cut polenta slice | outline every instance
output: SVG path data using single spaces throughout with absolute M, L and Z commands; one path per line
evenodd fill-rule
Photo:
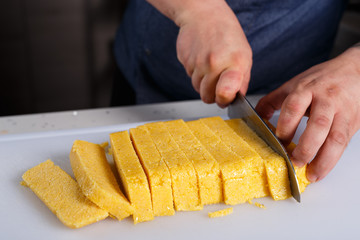
M 133 215 L 133 219 L 135 224 L 140 222 L 152 220 L 154 217 L 152 206 L 151 198 L 148 181 L 137 155 L 134 149 L 128 133 L 127 131 L 110 133 L 110 138 L 111 146 L 113 154 L 114 161 L 120 176 L 125 189 L 127 195 L 134 210 Z
M 70 153 L 70 162 L 76 179 L 85 196 L 86 196 L 93 202 L 101 208 L 108 211 L 113 216 L 120 220 L 132 214 L 133 210 L 129 202 L 120 190 L 115 177 L 106 158 L 105 153 L 103 148 L 97 144 L 91 143 L 86 141 L 76 140 L 74 143 Z
M 183 120 L 179 119 L 179 120 L 168 121 L 164 123 L 171 135 L 189 160 L 192 162 L 196 172 L 199 186 L 199 192 L 200 200 L 202 205 L 218 203 L 222 201 L 222 186 L 221 181 L 219 164 L 213 157 L 202 145 L 199 141 L 193 134 L 187 125 Z
M 130 129 L 130 136 L 138 156 L 140 160 L 147 177 L 151 193 L 152 205 L 154 216 L 159 216 L 174 215 L 175 211 L 174 211 L 172 190 L 171 185 L 171 179 L 169 171 L 165 163 L 162 159 L 146 128 L 143 126 L 138 126 L 140 127 Z
M 301 193 L 304 192 L 306 187 L 311 183 L 307 178 L 306 176 L 307 164 L 300 168 L 294 165 L 294 167 L 299 185 L 299 188 Z M 292 155 L 292 151 L 295 149 L 296 145 L 294 142 L 291 142 L 287 147 L 286 145 L 286 150 L 289 156 L 291 156 Z
M 148 130 L 152 139 L 169 170 L 171 177 L 172 188 L 175 208 L 178 211 L 185 211 L 200 210 L 202 207 L 199 196 L 199 192 L 197 179 L 195 170 L 191 162 L 181 150 L 172 137 L 163 122 L 155 122 L 153 123 L 149 123 L 144 125 Z
M 226 145 L 234 152 L 251 165 L 248 176 L 248 190 L 247 194 L 249 199 L 256 198 L 264 197 L 269 195 L 269 193 L 266 174 L 264 162 L 258 153 L 241 137 L 231 128 L 229 126 L 221 117 L 211 117 L 199 119 L 204 123 L 220 138 L 222 142 Z
M 288 177 L 288 172 L 285 160 L 279 155 L 275 152 L 253 131 L 252 131 L 242 119 L 231 119 L 226 121 L 230 127 L 242 137 L 250 146 L 254 148 L 257 153 L 265 160 L 265 165 L 268 181 L 270 193 L 274 200 L 281 200 L 291 197 L 291 192 L 290 185 Z
M 265 165 L 268 178 L 270 193 L 274 200 L 282 200 L 291 197 L 291 192 L 288 174 L 287 166 L 285 160 L 271 149 L 258 135 L 249 128 L 243 120 L 238 119 L 225 120 L 229 125 L 232 128 L 250 144 L 259 154 L 265 161 Z M 310 183 L 306 176 L 306 165 L 301 168 L 294 166 L 299 184 L 300 192 L 303 192 L 308 184 Z M 286 148 L 289 156 L 291 156 L 292 150 L 297 146 L 293 143 L 290 143 Z M 267 123 L 272 130 L 275 131 L 275 127 L 268 122 Z
M 245 161 L 222 142 L 220 138 L 213 133 L 203 122 L 198 120 L 186 122 L 187 124 L 194 134 L 199 140 L 202 144 L 216 160 L 219 164 L 221 172 L 223 188 L 223 195 L 225 204 L 233 205 L 245 202 L 249 200 L 247 194 L 248 190 L 247 181 L 247 176 L 248 170 L 252 166 L 250 166 L 249 162 Z
M 59 167 L 54 165 L 54 163 L 50 160 L 48 160 L 26 171 L 23 175 L 23 183 L 31 189 L 59 219 L 63 224 L 71 228 L 79 228 L 84 226 L 104 219 L 108 216 L 108 212 L 100 208 L 85 197 L 75 180 Z

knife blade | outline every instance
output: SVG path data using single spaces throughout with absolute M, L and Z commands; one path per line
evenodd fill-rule
M 299 186 L 295 171 L 291 161 L 285 149 L 274 133 L 270 129 L 254 109 L 248 100 L 240 93 L 238 93 L 236 98 L 233 103 L 232 102 L 228 108 L 228 114 L 229 118 L 242 118 L 252 130 L 254 130 L 258 135 L 261 138 L 276 152 L 285 159 L 287 166 L 289 179 L 290 181 L 291 193 L 294 199 L 300 203 L 300 193 Z

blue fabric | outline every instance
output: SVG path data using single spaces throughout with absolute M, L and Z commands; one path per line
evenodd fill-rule
M 276 88 L 289 79 L 312 66 L 326 60 L 332 47 L 338 25 L 345 5 L 345 1 L 336 0 L 229 0 L 227 2 L 238 18 L 253 50 L 253 65 L 248 93 L 266 93 Z M 200 98 L 199 94 L 192 88 L 191 79 L 187 76 L 183 67 L 176 57 L 176 41 L 179 28 L 173 22 L 164 16 L 144 0 L 130 0 L 122 22 L 117 32 L 115 44 L 115 55 L 118 67 L 134 89 L 136 93 L 136 103 L 149 103 Z

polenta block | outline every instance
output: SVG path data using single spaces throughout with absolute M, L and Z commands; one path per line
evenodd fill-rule
M 202 205 L 218 203 L 222 201 L 222 188 L 219 165 L 213 157 L 202 145 L 199 141 L 193 134 L 189 128 L 183 120 L 179 119 L 180 120 L 176 120 L 165 122 L 164 123 L 171 135 L 189 160 L 192 162 L 196 172 L 199 186 L 199 190 L 200 200 Z
M 54 163 L 50 160 L 48 160 L 30 169 L 23 174 L 23 181 L 46 205 L 58 218 L 63 224 L 71 228 L 79 228 L 84 226 L 104 219 L 108 216 L 108 212 L 100 208 L 85 197 L 75 180 L 59 167 L 54 165 Z
M 133 210 L 129 202 L 120 190 L 115 177 L 106 158 L 105 153 L 103 148 L 97 144 L 79 140 L 76 140 L 74 143 L 70 153 L 70 161 L 76 179 L 85 196 L 86 196 L 93 202 L 101 208 L 108 211 L 113 216 L 120 220 L 132 214 Z
M 154 123 L 149 123 L 144 125 L 148 130 L 152 139 L 154 142 L 159 152 L 166 164 L 170 172 L 175 208 L 178 211 L 185 211 L 200 210 L 202 207 L 199 196 L 198 184 L 195 170 L 191 162 L 181 150 L 172 137 L 163 122 L 156 122 Z
M 114 161 L 120 176 L 125 189 L 127 195 L 134 210 L 133 215 L 133 219 L 135 224 L 140 222 L 152 220 L 154 217 L 152 206 L 151 198 L 148 181 L 141 164 L 131 142 L 129 134 L 127 131 L 123 131 L 110 134 L 111 149 L 112 147 Z
M 162 159 L 146 128 L 143 126 L 138 126 L 140 127 L 130 129 L 130 136 L 138 156 L 144 169 L 147 176 L 151 194 L 153 211 L 154 216 L 174 215 L 175 211 L 174 211 L 172 190 L 171 185 L 171 179 L 169 171 L 165 163 Z
M 248 195 L 248 199 L 264 197 L 269 195 L 266 173 L 265 168 L 264 161 L 256 151 L 241 137 L 231 128 L 229 126 L 221 117 L 211 117 L 200 119 L 203 123 L 207 125 L 221 140 L 227 146 L 235 153 L 250 164 L 251 168 L 249 169 L 248 180 L 249 190 Z
M 245 202 L 249 200 L 247 193 L 249 191 L 247 181 L 247 175 L 251 166 L 249 162 L 245 161 L 222 142 L 220 138 L 213 133 L 203 122 L 198 120 L 186 122 L 193 133 L 199 140 L 202 144 L 216 160 L 219 164 L 222 178 L 224 202 L 229 205 L 233 205 Z

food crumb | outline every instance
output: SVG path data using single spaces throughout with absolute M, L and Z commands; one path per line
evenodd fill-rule
M 263 204 L 261 204 L 257 202 L 256 201 L 254 205 L 262 209 L 266 209 L 265 205 Z
M 27 187 L 28 187 L 28 186 L 25 181 L 21 181 L 20 184 L 21 185 Z
M 257 202 L 254 203 L 250 200 L 248 200 L 248 203 L 252 205 L 254 205 L 262 209 L 266 209 L 265 205 Z
M 227 208 L 213 212 L 209 212 L 208 215 L 210 218 L 221 217 L 228 215 L 232 213 L 233 213 L 233 208 L 231 207 L 232 208 Z

